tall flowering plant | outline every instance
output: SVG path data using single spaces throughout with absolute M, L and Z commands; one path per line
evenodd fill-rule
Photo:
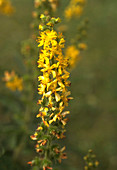
M 38 155 L 33 161 L 29 162 L 28 163 L 32 165 L 35 165 L 44 170 L 49 169 L 53 169 L 52 166 L 52 162 L 57 160 L 57 161 L 61 162 L 61 159 L 65 159 L 67 158 L 65 153 L 62 152 L 65 150 L 65 147 L 60 147 L 60 145 L 56 141 L 65 137 L 64 132 L 65 134 L 65 126 L 68 120 L 68 118 L 66 118 L 66 115 L 69 114 L 69 111 L 64 111 L 65 107 L 68 106 L 68 103 L 71 98 L 72 97 L 67 97 L 70 95 L 70 91 L 68 89 L 69 85 L 70 87 L 70 82 L 68 79 L 70 74 L 67 70 L 68 65 L 68 61 L 66 57 L 65 58 L 62 52 L 62 48 L 64 48 L 64 45 L 65 41 L 61 33 L 57 33 L 54 29 L 54 24 L 60 22 L 60 18 L 50 18 L 43 15 L 41 15 L 41 17 L 43 24 L 38 26 L 41 31 L 40 30 L 40 35 L 37 40 L 39 44 L 38 47 L 40 48 L 39 50 L 39 54 L 38 67 L 40 71 L 40 75 L 38 78 L 39 83 L 38 90 L 39 96 L 40 94 L 42 99 L 38 100 L 39 108 L 39 112 L 36 117 L 41 118 L 41 122 L 38 126 L 35 133 L 31 137 L 32 140 L 36 140 L 36 144 L 35 148 Z

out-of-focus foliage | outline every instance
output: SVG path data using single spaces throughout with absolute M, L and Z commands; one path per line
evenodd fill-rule
M 116 163 L 117 153 L 116 148 L 117 142 L 116 131 L 117 127 L 116 123 L 117 119 L 117 104 L 116 106 L 117 98 L 116 92 L 117 82 L 116 74 L 117 72 L 117 53 L 116 46 L 117 14 L 116 10 L 117 2 L 116 0 L 108 1 L 92 0 L 87 3 L 85 10 L 85 14 L 90 20 L 90 30 L 88 34 L 88 49 L 83 56 L 78 66 L 72 71 L 71 76 L 72 85 L 71 87 L 72 95 L 74 99 L 68 108 L 71 112 L 69 125 L 67 131 L 66 138 L 64 142 L 68 151 L 68 159 L 59 168 L 62 170 L 81 170 L 84 165 L 83 158 L 89 148 L 92 148 L 95 152 L 100 163 L 98 169 L 103 170 L 113 170 L 117 169 L 117 161 Z M 4 82 L 0 81 L 0 144 L 0 154 L 1 158 L 0 169 L 19 169 L 30 169 L 26 163 L 34 156 L 33 147 L 33 143 L 29 138 L 29 137 L 36 125 L 36 119 L 28 126 L 28 130 L 24 123 L 29 117 L 24 117 L 24 109 L 26 105 L 30 106 L 31 110 L 26 110 L 31 112 L 30 117 L 32 121 L 37 110 L 36 103 L 37 99 L 36 84 L 33 83 L 34 90 L 30 92 L 33 94 L 33 98 L 26 95 L 22 99 L 19 92 L 17 91 L 13 93 L 11 91 L 4 87 Z M 31 13 L 33 9 L 33 0 L 19 0 L 21 1 L 11 0 L 16 9 L 16 13 L 10 19 L 5 16 L 0 16 L 1 23 L 0 30 L 0 76 L 2 80 L 5 70 L 9 71 L 14 70 L 21 78 L 27 71 L 23 63 L 20 51 L 20 42 L 28 38 L 30 33 L 29 26 L 32 20 L 31 17 Z M 66 39 L 67 45 L 65 46 L 71 45 L 71 39 L 79 32 L 75 30 L 77 19 L 73 18 L 69 23 L 69 27 L 61 26 L 61 29 L 66 30 L 65 35 L 67 34 Z M 26 142 L 26 148 L 20 154 L 19 163 L 12 159 L 13 152 L 21 141 L 22 140 L 22 145 Z M 68 4 L 69 0 L 60 1 L 60 7 L 56 16 L 63 17 L 62 12 Z M 26 82 L 26 91 L 30 90 L 29 77 L 25 77 Z M 16 151 L 20 150 L 20 148 Z

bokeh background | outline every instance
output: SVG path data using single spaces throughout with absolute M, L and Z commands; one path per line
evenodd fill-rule
M 59 168 L 62 170 L 81 170 L 84 166 L 83 156 L 87 154 L 88 149 L 93 149 L 100 163 L 99 167 L 96 169 L 103 170 L 117 170 L 117 46 L 117 9 L 116 11 L 117 4 L 117 0 L 89 0 L 86 5 L 84 15 L 89 19 L 88 40 L 87 38 L 88 48 L 83 54 L 81 59 L 76 68 L 73 69 L 71 73 L 71 83 L 72 81 L 71 89 L 74 100 L 72 100 L 68 109 L 70 110 L 71 114 L 69 117 L 70 120 L 67 126 L 66 140 L 62 143 L 66 145 L 68 155 L 68 159 L 63 161 Z M 17 10 L 12 17 L 0 16 L 0 88 L 0 170 L 26 170 L 30 169 L 26 162 L 33 158 L 35 154 L 34 149 L 34 142 L 30 140 L 28 135 L 26 140 L 27 144 L 27 147 L 21 151 L 21 157 L 16 161 L 13 157 L 13 150 L 16 149 L 18 141 L 20 141 L 20 135 L 22 135 L 22 131 L 18 126 L 22 127 L 22 123 L 20 120 L 20 115 L 23 108 L 21 110 L 21 104 L 18 99 L 18 93 L 14 94 L 5 87 L 2 79 L 5 69 L 9 71 L 14 70 L 21 76 L 25 73 L 26 69 L 22 59 L 21 50 L 21 41 L 27 39 L 31 33 L 30 24 L 32 22 L 33 0 L 12 0 L 13 4 Z M 75 35 L 74 29 L 77 21 L 76 19 L 69 22 L 69 31 L 67 34 L 68 40 Z M 69 0 L 62 0 L 57 16 L 62 17 L 64 8 L 69 2 Z M 35 131 L 36 125 L 32 125 L 29 129 L 30 133 Z M 15 119 L 19 119 L 19 124 L 15 122 Z M 32 112 L 32 120 L 35 116 Z M 36 103 L 33 100 L 31 104 Z M 18 115 L 15 114 L 17 111 Z

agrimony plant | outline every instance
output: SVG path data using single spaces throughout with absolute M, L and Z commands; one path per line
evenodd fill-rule
M 37 118 L 41 118 L 41 122 L 38 126 L 35 133 L 31 137 L 32 140 L 36 140 L 35 148 L 38 155 L 34 160 L 27 163 L 29 164 L 38 166 L 41 169 L 45 170 L 49 169 L 53 169 L 53 161 L 61 162 L 61 159 L 66 159 L 66 153 L 64 153 L 65 147 L 60 146 L 57 141 L 65 137 L 64 132 L 65 134 L 65 126 L 68 120 L 66 117 L 67 114 L 69 114 L 69 111 L 64 111 L 65 107 L 68 106 L 68 101 L 73 98 L 69 97 L 70 93 L 68 89 L 70 85 L 70 81 L 68 80 L 69 76 L 69 72 L 67 71 L 68 63 L 68 59 L 63 55 L 62 50 L 64 46 L 65 41 L 61 33 L 57 33 L 54 29 L 54 24 L 60 22 L 60 18 L 51 18 L 42 14 L 41 17 L 43 24 L 38 26 L 41 31 L 37 41 L 39 43 L 38 47 L 40 48 L 39 53 L 38 67 L 41 75 L 38 77 L 39 85 L 38 90 L 41 98 L 38 102 L 39 106 L 40 105 L 39 109 L 39 113 L 37 114 Z

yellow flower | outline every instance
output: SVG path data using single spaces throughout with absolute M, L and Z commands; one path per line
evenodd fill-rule
M 86 50 L 87 49 L 87 45 L 84 43 L 79 43 L 78 46 L 79 49 L 82 50 Z
M 84 170 L 88 170 L 88 166 L 86 166 L 85 165 Z
M 93 165 L 92 161 L 91 163 L 90 161 L 88 164 L 89 167 L 92 167 Z
M 72 12 L 72 8 L 67 8 L 65 11 L 65 16 L 67 19 L 71 19 L 72 15 L 73 15 Z
M 74 6 L 72 10 L 73 10 L 73 14 L 76 16 L 78 16 L 78 17 L 82 15 L 83 9 L 80 5 L 76 5 L 78 6 Z
M 34 3 L 35 8 L 38 8 L 41 4 L 41 0 L 35 0 Z
M 12 78 L 13 77 L 15 76 L 15 72 L 13 71 L 10 73 L 7 71 L 4 72 L 5 77 L 2 79 L 5 81 L 10 81 Z
M 70 68 L 74 67 L 77 62 L 80 58 L 79 56 L 80 52 L 76 47 L 72 45 L 73 46 L 70 46 L 66 49 L 65 54 L 65 55 L 69 62 L 68 61 Z
M 41 14 L 40 17 L 42 19 L 45 17 L 44 14 Z
M 43 128 L 39 126 L 37 129 L 37 131 L 42 130 L 43 130 Z
M 23 89 L 23 79 L 18 77 L 13 70 L 10 74 L 7 70 L 4 74 L 5 76 L 3 79 L 3 81 L 7 82 L 6 83 L 6 87 L 13 91 L 17 91 L 15 90 L 22 91 Z
M 61 98 L 59 94 L 57 93 L 55 93 L 55 98 L 57 102 L 60 101 Z
M 14 9 L 11 4 L 9 0 L 0 0 L 0 11 L 2 14 L 9 15 L 13 13 L 14 11 Z
M 68 6 L 65 10 L 65 16 L 67 19 L 71 19 L 73 17 L 80 17 L 82 14 L 85 3 L 85 0 L 71 0 L 69 5 Z
M 95 161 L 95 165 L 96 167 L 100 164 L 99 163 L 98 161 Z
M 49 127 L 49 123 L 48 125 L 47 121 L 43 121 L 44 124 L 48 127 Z

